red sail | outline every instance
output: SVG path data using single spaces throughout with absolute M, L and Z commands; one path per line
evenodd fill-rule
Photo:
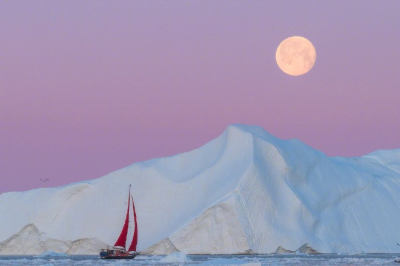
M 133 238 L 130 246 L 128 251 L 136 251 L 138 239 L 138 231 L 137 220 L 135 208 L 133 200 L 133 196 L 132 198 L 132 202 L 134 215 L 135 228 Z
M 120 235 L 118 239 L 114 245 L 115 246 L 123 247 L 125 248 L 128 231 L 129 219 L 130 200 L 130 192 L 129 190 L 128 203 L 128 208 L 124 225 Z

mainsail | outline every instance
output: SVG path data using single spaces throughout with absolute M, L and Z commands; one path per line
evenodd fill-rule
M 125 248 L 128 231 L 129 221 L 130 200 L 130 191 L 129 189 L 128 204 L 128 208 L 124 225 L 122 230 L 118 239 L 114 245 L 114 246 L 123 247 Z
M 138 231 L 137 220 L 135 208 L 134 202 L 132 196 L 132 203 L 134 215 L 135 228 L 133 238 L 130 246 L 128 250 L 129 251 L 136 251 L 137 244 L 138 240 Z

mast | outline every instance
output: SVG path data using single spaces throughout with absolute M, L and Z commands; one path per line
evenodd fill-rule
M 128 203 L 128 207 L 125 222 L 119 237 L 114 246 L 124 247 L 125 248 L 128 231 L 129 221 L 130 200 L 131 196 L 130 195 L 130 190 L 131 184 L 129 187 Z
M 134 202 L 132 196 L 132 203 L 134 215 L 135 228 L 133 238 L 130 246 L 128 250 L 129 251 L 135 251 L 137 250 L 138 234 L 138 229 L 136 213 L 135 208 Z

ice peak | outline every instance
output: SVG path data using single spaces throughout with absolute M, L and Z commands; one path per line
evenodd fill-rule
M 22 228 L 21 229 L 18 234 L 21 235 L 29 233 L 33 233 L 38 234 L 40 233 L 38 228 L 32 223 L 28 224 Z
M 278 138 L 264 130 L 262 127 L 254 125 L 238 124 L 232 124 L 227 127 L 224 132 L 229 132 L 233 131 L 240 132 L 242 133 L 237 136 L 242 136 L 247 134 L 251 134 L 254 137 L 258 137 L 268 141 L 278 141 L 282 140 Z

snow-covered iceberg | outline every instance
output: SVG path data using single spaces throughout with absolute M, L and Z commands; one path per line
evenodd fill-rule
M 45 233 L 39 231 L 37 227 L 33 224 L 29 224 L 24 227 L 16 234 L 10 237 L 4 241 L 0 242 L 0 255 L 38 255 L 38 257 L 48 257 L 72 255 L 97 255 L 100 249 L 107 247 L 107 244 L 96 238 L 89 238 L 79 239 L 75 241 L 66 241 L 48 238 Z
M 140 254 L 143 255 L 166 255 L 179 252 L 179 251 L 174 245 L 169 238 L 164 238 L 164 239 L 144 250 L 140 251 Z
M 297 140 L 280 140 L 256 126 L 234 125 L 228 127 L 222 135 L 196 150 L 170 157 L 160 158 L 134 164 L 97 179 L 61 187 L 20 192 L 4 193 L 0 195 L 0 226 L 7 230 L 0 230 L 0 241 L 7 239 L 28 224 L 33 223 L 50 238 L 65 241 L 86 238 L 98 238 L 109 244 L 114 243 L 122 226 L 126 209 L 125 203 L 130 183 L 138 217 L 140 251 L 168 238 L 170 242 L 157 246 L 174 252 L 178 250 L 187 254 L 223 254 L 274 253 L 279 246 L 292 251 L 307 243 L 321 253 L 390 252 L 399 252 L 395 242 L 400 240 L 400 149 L 378 151 L 359 158 L 329 157 Z

